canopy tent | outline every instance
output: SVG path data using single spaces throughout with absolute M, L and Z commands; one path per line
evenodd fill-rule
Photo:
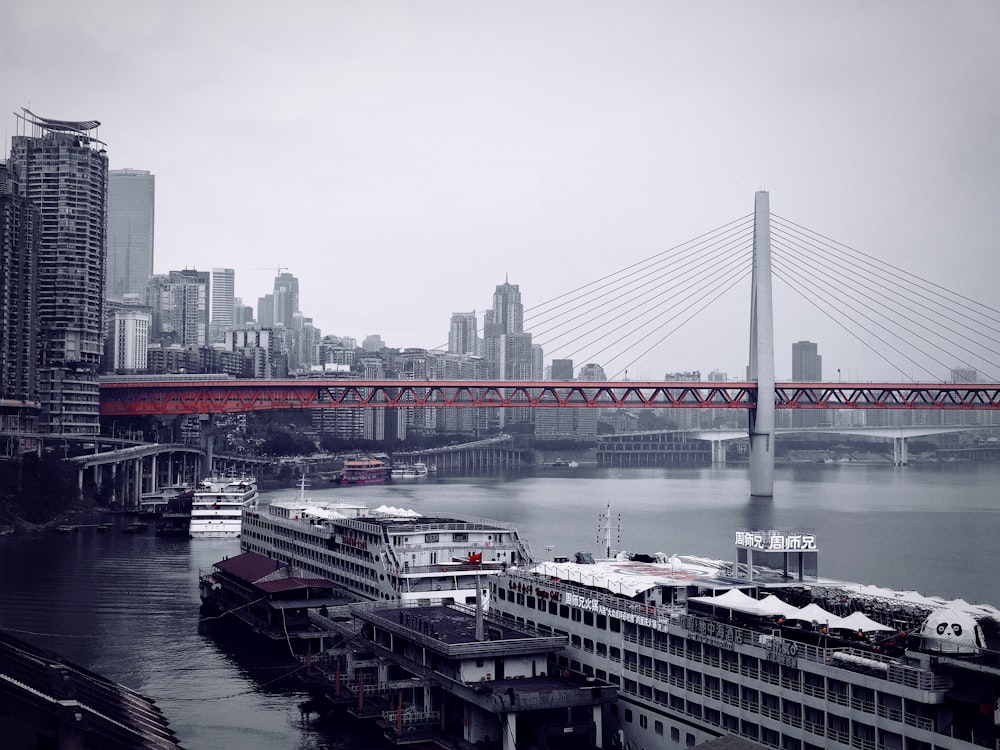
M 840 627 L 841 618 L 825 610 L 814 602 L 799 609 L 794 613 L 786 615 L 786 619 L 792 619 L 801 620 L 823 624 L 829 627 Z
M 798 608 L 780 599 L 774 595 L 768 595 L 757 602 L 759 612 L 764 615 L 768 615 L 788 617 L 798 612 Z
M 840 624 L 836 626 L 831 625 L 831 627 L 839 627 L 850 630 L 863 632 L 886 631 L 895 631 L 894 627 L 884 625 L 873 620 L 863 613 L 864 612 L 856 611 L 841 619 Z
M 729 589 L 723 594 L 716 596 L 708 596 L 692 597 L 688 600 L 752 614 L 760 615 L 769 614 L 762 611 L 758 600 L 737 589 Z

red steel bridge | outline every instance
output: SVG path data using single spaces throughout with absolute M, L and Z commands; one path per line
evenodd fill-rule
M 165 379 L 136 382 L 104 382 L 101 386 L 100 414 L 105 417 L 216 414 L 291 409 L 420 407 L 533 408 L 679 408 L 754 409 L 757 405 L 757 382 L 620 382 L 410 381 L 315 380 L 311 379 L 189 381 Z M 775 409 L 839 409 L 1000 410 L 1000 384 L 842 383 L 813 383 L 789 382 L 775 384 Z

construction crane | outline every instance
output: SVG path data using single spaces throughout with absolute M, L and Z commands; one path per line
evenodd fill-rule
M 271 271 L 276 270 L 279 276 L 283 270 L 289 270 L 289 267 L 279 265 L 275 267 L 269 267 L 257 268 L 249 269 L 255 271 L 267 270 Z

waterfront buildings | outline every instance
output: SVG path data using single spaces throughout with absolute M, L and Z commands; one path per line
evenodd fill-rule
M 107 264 L 105 286 L 106 299 L 123 301 L 127 295 L 141 295 L 153 273 L 154 241 L 155 176 L 148 171 L 132 169 L 109 170 L 108 177 L 108 209 Z
M 40 117 L 25 109 L 17 118 L 18 134 L 12 137 L 8 166 L 10 179 L 18 184 L 19 194 L 32 202 L 39 212 L 37 272 L 37 318 L 39 329 L 37 391 L 41 407 L 41 430 L 47 432 L 98 433 L 99 391 L 97 376 L 102 354 L 108 179 L 108 159 L 104 143 L 97 138 L 98 121 L 71 122 Z
M 32 202 L 19 193 L 18 185 L 10 180 L 6 166 L 0 162 L 0 400 L 12 407 L 15 403 L 37 415 L 36 363 L 37 349 L 37 287 L 36 283 L 39 224 L 39 212 Z

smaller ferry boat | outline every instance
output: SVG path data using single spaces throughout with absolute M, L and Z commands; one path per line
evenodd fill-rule
M 419 462 L 411 464 L 392 466 L 390 477 L 394 480 L 410 480 L 419 479 L 427 477 L 429 472 L 426 464 Z
M 189 533 L 191 538 L 234 538 L 240 535 L 242 516 L 244 509 L 255 507 L 258 494 L 257 482 L 255 478 L 243 476 L 207 478 L 198 484 L 192 499 L 190 527 Z
M 368 457 L 349 460 L 344 463 L 344 468 L 338 479 L 341 484 L 356 485 L 384 483 L 390 474 L 390 470 L 386 461 L 381 459 Z

